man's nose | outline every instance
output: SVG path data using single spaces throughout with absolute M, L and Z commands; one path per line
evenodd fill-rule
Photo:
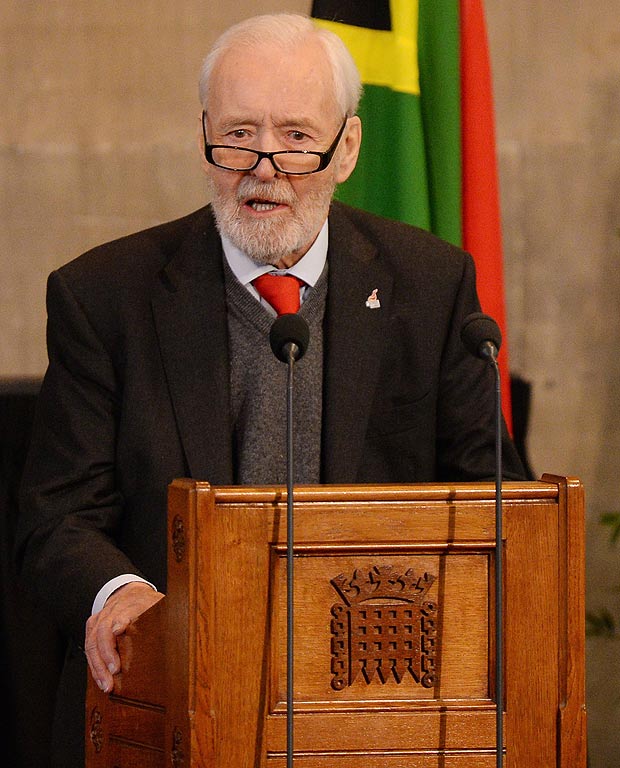
M 252 172 L 256 177 L 263 181 L 273 179 L 278 172 L 269 157 L 262 157 L 255 169 Z

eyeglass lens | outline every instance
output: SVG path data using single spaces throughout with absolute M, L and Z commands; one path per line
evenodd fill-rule
M 243 148 L 221 146 L 212 148 L 212 154 L 213 162 L 230 170 L 247 170 L 255 166 L 259 157 L 255 151 Z M 313 154 L 297 152 L 290 152 L 282 151 L 272 156 L 273 163 L 277 170 L 286 173 L 306 173 L 315 171 L 320 165 L 320 156 Z

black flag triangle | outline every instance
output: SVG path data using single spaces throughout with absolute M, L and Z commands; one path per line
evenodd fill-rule
M 389 0 L 314 0 L 311 13 L 314 18 L 343 23 L 349 25 L 371 29 L 388 31 L 392 30 L 390 6 Z

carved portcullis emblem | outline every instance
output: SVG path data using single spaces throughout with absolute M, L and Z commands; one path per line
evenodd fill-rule
M 429 689 L 436 684 L 437 604 L 426 597 L 436 577 L 427 573 L 417 576 L 411 568 L 403 574 L 397 574 L 390 565 L 373 567 L 366 571 L 355 570 L 351 579 L 342 574 L 330 581 L 344 602 L 333 604 L 331 612 L 332 687 L 339 691 L 352 684 L 360 673 L 368 684 L 376 677 L 383 685 L 390 679 L 399 684 L 408 678 Z

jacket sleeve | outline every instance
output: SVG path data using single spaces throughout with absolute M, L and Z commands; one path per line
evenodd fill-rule
M 119 384 L 110 355 L 89 320 L 87 308 L 80 305 L 60 271 L 50 274 L 47 293 L 47 337 L 49 364 L 40 393 L 30 449 L 22 480 L 16 554 L 24 583 L 34 590 L 51 610 L 62 630 L 81 644 L 85 625 L 94 597 L 104 583 L 122 573 L 138 571 L 114 543 L 124 504 L 115 482 L 115 450 L 119 400 Z

